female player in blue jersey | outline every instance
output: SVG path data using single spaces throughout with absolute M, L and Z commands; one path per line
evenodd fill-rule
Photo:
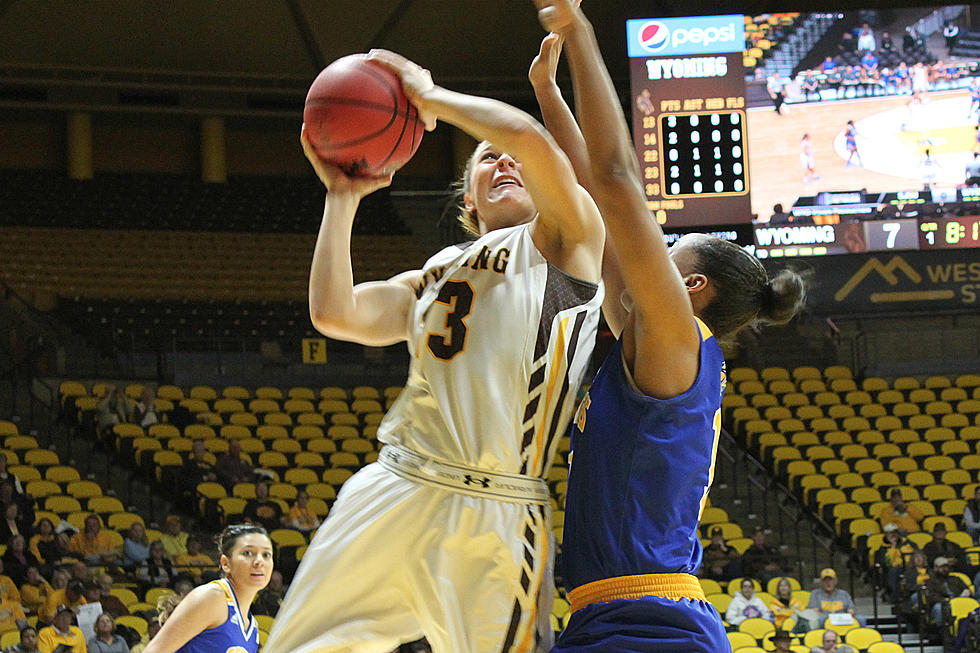
M 786 322 L 802 302 L 805 286 L 800 276 L 787 270 L 770 278 L 758 260 L 732 243 L 704 235 L 684 236 L 668 252 L 660 227 L 648 211 L 636 161 L 618 97 L 602 61 L 590 24 L 572 0 L 536 0 L 542 24 L 550 31 L 530 74 L 547 126 L 576 166 L 580 181 L 593 194 L 607 227 L 607 244 L 615 249 L 604 263 L 607 322 L 620 337 L 599 370 L 575 421 L 564 527 L 564 576 L 573 612 L 554 652 L 714 652 L 730 650 L 720 617 L 706 598 L 695 575 L 703 555 L 696 528 L 712 482 L 725 384 L 725 365 L 718 338 L 731 337 L 750 322 Z M 577 101 L 578 127 L 554 83 L 554 67 L 562 37 L 566 43 Z
M 143 653 L 256 653 L 259 647 L 257 623 L 248 610 L 257 593 L 268 585 L 273 569 L 273 553 L 271 541 L 264 528 L 252 525 L 227 526 L 219 536 L 220 566 L 223 573 L 222 578 L 194 589 L 175 606 L 166 604 L 159 617 L 163 627 L 148 644 Z

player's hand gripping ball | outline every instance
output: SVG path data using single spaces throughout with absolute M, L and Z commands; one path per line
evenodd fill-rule
M 313 82 L 307 96 L 304 113 L 307 136 L 318 158 L 338 167 L 347 175 L 358 177 L 382 177 L 390 174 L 405 164 L 417 151 L 425 128 L 415 107 L 408 101 L 398 77 L 389 69 L 370 60 L 365 54 L 355 54 L 338 59 L 325 68 Z

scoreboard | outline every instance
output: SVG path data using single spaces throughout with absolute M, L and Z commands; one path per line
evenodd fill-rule
M 743 15 L 726 15 L 679 18 L 627 20 L 627 49 L 630 60 L 633 136 L 650 210 L 664 227 L 685 227 L 747 223 L 751 221 L 745 118 L 745 86 L 742 56 L 745 40 Z

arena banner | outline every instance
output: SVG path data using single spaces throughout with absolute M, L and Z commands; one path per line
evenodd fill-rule
M 771 270 L 788 265 L 813 269 L 813 280 L 807 304 L 810 311 L 825 316 L 955 310 L 980 310 L 980 248 L 942 251 L 891 251 L 798 259 L 764 259 L 763 264 Z

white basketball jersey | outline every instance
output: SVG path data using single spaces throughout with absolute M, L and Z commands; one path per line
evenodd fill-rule
M 547 474 L 553 451 L 569 422 L 593 347 L 603 292 L 601 286 L 572 278 L 547 262 L 532 242 L 528 224 L 492 231 L 471 244 L 443 249 L 426 263 L 417 301 L 411 313 L 409 348 L 412 358 L 407 385 L 379 426 L 379 441 L 399 444 L 426 456 L 488 470 L 542 477 Z

